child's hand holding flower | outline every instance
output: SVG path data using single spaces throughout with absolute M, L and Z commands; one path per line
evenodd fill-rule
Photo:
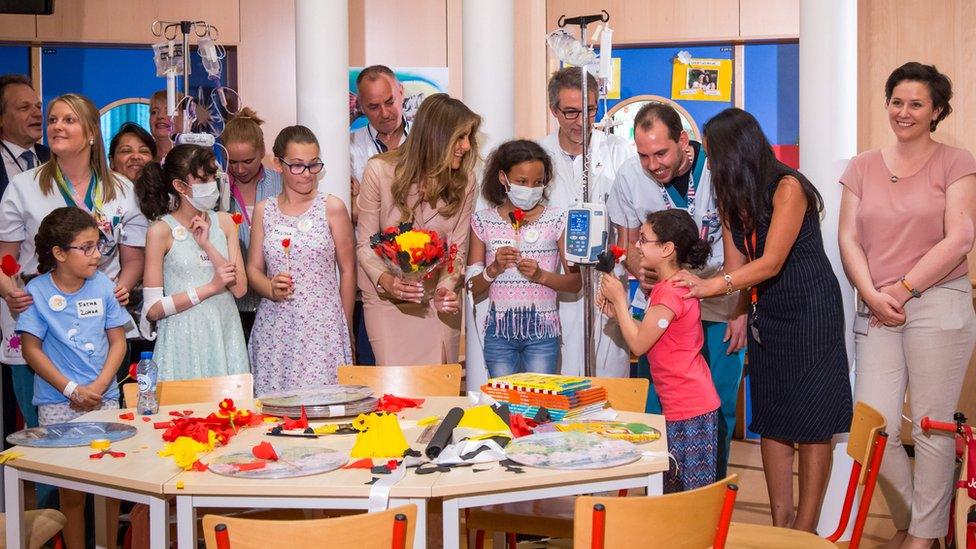
M 291 273 L 282 272 L 275 275 L 271 280 L 271 291 L 272 299 L 277 302 L 284 300 L 293 293 L 293 287 Z

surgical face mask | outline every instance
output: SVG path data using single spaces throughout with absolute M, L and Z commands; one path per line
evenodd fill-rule
M 515 207 L 524 210 L 531 210 L 541 201 L 544 191 L 544 187 L 529 187 L 508 182 L 507 176 L 504 177 L 509 184 L 507 193 L 508 198 Z
M 184 198 L 196 209 L 200 211 L 208 211 L 213 209 L 216 205 L 219 198 L 219 192 L 216 180 L 202 183 L 189 185 L 193 196 L 184 195 Z

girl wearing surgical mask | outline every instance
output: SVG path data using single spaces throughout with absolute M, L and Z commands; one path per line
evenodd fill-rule
M 537 143 L 526 140 L 505 142 L 493 152 L 487 162 L 482 189 L 483 198 L 493 206 L 476 212 L 472 218 L 467 286 L 476 299 L 487 292 L 491 304 L 483 332 L 484 360 L 491 378 L 519 372 L 558 373 L 560 327 L 556 292 L 579 292 L 582 279 L 577 268 L 568 266 L 564 258 L 564 242 L 565 210 L 545 205 L 545 195 L 552 176 L 551 159 Z
M 178 145 L 167 154 L 164 165 L 153 162 L 147 164 L 136 187 L 142 211 L 152 223 L 147 234 L 143 316 L 140 329 L 147 339 L 157 338 L 153 358 L 159 364 L 159 380 L 193 379 L 249 372 L 249 365 L 242 327 L 235 303 L 247 290 L 247 282 L 235 224 L 229 213 L 213 211 L 219 197 L 216 160 L 211 149 L 193 145 Z

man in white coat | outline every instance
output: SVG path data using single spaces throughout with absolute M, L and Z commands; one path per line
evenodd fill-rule
M 555 72 L 548 82 L 548 99 L 550 110 L 560 127 L 539 143 L 551 157 L 554 172 L 548 199 L 550 205 L 565 209 L 583 201 L 582 176 L 583 165 L 582 142 L 584 127 L 589 131 L 589 202 L 605 203 L 611 191 L 618 169 L 629 158 L 635 157 L 635 150 L 627 139 L 591 129 L 597 110 L 598 85 L 593 75 L 587 74 L 588 106 L 590 118 L 584 125 L 582 113 L 581 71 L 579 67 L 569 67 Z M 559 293 L 559 314 L 562 332 L 561 373 L 565 375 L 582 375 L 584 371 L 584 307 L 581 293 Z M 594 333 L 597 375 L 609 377 L 629 377 L 630 353 L 615 321 L 607 318 L 595 309 Z
M 608 202 L 608 213 L 617 233 L 617 245 L 628 249 L 626 267 L 641 283 L 644 291 L 649 291 L 653 284 L 639 264 L 639 255 L 635 249 L 640 227 L 649 213 L 672 208 L 685 209 L 691 214 L 703 237 L 711 246 L 711 255 L 699 276 L 710 277 L 722 272 L 724 257 L 721 222 L 704 151 L 700 143 L 692 141 L 682 127 L 680 116 L 674 108 L 666 104 L 653 102 L 641 107 L 634 119 L 634 135 L 638 156 L 629 160 L 620 168 Z M 710 298 L 702 301 L 701 310 L 705 339 L 702 353 L 709 365 L 713 381 L 721 401 L 719 427 L 718 478 L 725 478 L 729 447 L 735 422 L 735 410 L 743 365 L 746 318 L 744 312 L 736 312 L 737 294 Z M 648 412 L 661 413 L 660 402 L 652 384 L 648 397 Z M 636 297 L 634 305 L 645 309 L 646 301 L 643 290 Z M 647 363 L 643 357 L 640 370 Z

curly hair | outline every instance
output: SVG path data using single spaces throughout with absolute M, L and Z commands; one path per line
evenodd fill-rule
M 64 249 L 71 244 L 78 234 L 87 229 L 93 229 L 98 230 L 97 224 L 91 215 L 76 207 L 62 207 L 54 210 L 43 218 L 34 240 L 39 262 L 38 267 L 38 272 L 43 274 L 54 270 L 57 264 L 53 251 L 55 247 Z

